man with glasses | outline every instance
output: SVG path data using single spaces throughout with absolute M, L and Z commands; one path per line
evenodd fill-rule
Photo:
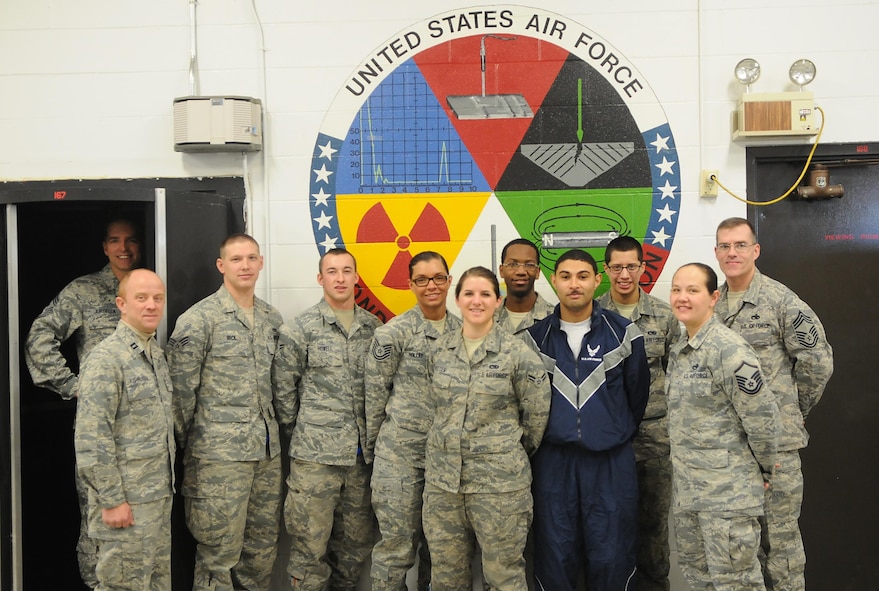
M 417 301 L 414 307 L 376 329 L 366 364 L 366 446 L 368 453 L 375 452 L 371 484 L 373 505 L 382 537 L 372 550 L 371 578 L 373 591 L 405 591 L 407 573 L 419 555 L 417 591 L 428 591 L 430 584 L 430 558 L 422 527 L 422 497 L 425 481 L 424 475 L 426 439 L 433 417 L 429 399 L 428 363 L 437 339 L 460 328 L 462 320 L 446 312 L 446 301 L 451 279 L 446 261 L 438 252 L 426 251 L 415 255 L 409 263 L 409 286 Z
M 554 306 L 548 302 L 535 291 L 535 282 L 540 272 L 539 252 L 533 243 L 523 238 L 517 238 L 506 244 L 502 250 L 499 274 L 506 287 L 506 296 L 502 305 L 496 313 L 494 319 L 497 324 L 513 333 L 520 333 L 553 312 Z
M 777 461 L 771 486 L 766 493 L 762 525 L 761 558 L 767 589 L 774 591 L 803 591 L 805 587 L 805 555 L 798 522 L 803 497 L 803 480 L 799 452 L 807 444 L 808 434 L 804 426 L 805 418 L 819 400 L 833 371 L 832 349 L 827 340 L 823 326 L 814 311 L 786 286 L 760 273 L 755 264 L 761 253 L 754 226 L 744 218 L 728 218 L 717 227 L 715 254 L 726 279 L 714 312 L 725 324 L 743 336 L 757 353 L 767 386 L 775 393 L 782 420 L 782 431 L 779 438 Z
M 669 589 L 670 554 L 668 535 L 668 515 L 670 507 L 672 474 L 665 388 L 665 372 L 667 368 L 669 350 L 680 334 L 679 324 L 668 304 L 656 297 L 646 293 L 638 284 L 645 269 L 642 246 L 637 240 L 629 236 L 619 236 L 606 246 L 604 267 L 610 281 L 610 289 L 597 300 L 603 308 L 617 313 L 632 321 L 642 333 L 650 372 L 650 392 L 646 410 L 633 443 L 635 453 L 639 493 L 638 550 L 638 591 L 665 591 Z

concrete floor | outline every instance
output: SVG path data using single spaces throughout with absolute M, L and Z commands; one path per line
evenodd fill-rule
M 273 578 L 272 591 L 278 591 L 291 589 L 285 572 L 286 561 L 289 551 L 289 538 L 282 529 L 281 539 L 279 545 L 278 559 L 275 566 L 275 574 Z M 672 520 L 670 519 L 671 554 L 670 591 L 690 591 L 684 580 L 678 565 L 676 548 L 674 542 L 674 532 Z M 478 554 L 474 560 L 473 570 L 474 574 L 473 591 L 483 591 L 479 558 Z M 369 566 L 365 567 L 359 584 L 358 591 L 370 591 Z M 416 591 L 416 585 L 417 581 L 415 567 L 406 578 L 409 591 Z

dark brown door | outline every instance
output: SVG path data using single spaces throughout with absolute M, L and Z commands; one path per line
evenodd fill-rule
M 769 207 L 749 206 L 748 214 L 757 229 L 762 250 L 757 265 L 766 274 L 785 283 L 814 308 L 823 323 L 834 351 L 835 371 L 822 400 L 808 418 L 806 425 L 812 439 L 802 453 L 805 493 L 801 525 L 807 557 L 806 581 L 808 590 L 879 590 L 879 539 L 876 535 L 879 513 L 876 492 L 879 488 L 879 447 L 875 428 L 879 413 L 879 382 L 874 371 L 879 363 L 879 346 L 875 338 L 879 324 L 879 171 L 879 144 L 853 144 L 820 146 L 815 157 L 830 166 L 830 183 L 844 185 L 844 198 L 805 203 L 794 196 Z M 806 148 L 760 148 L 748 149 L 748 199 L 767 200 L 783 193 L 797 178 L 805 161 Z

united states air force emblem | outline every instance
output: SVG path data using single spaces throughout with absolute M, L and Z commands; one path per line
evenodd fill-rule
M 404 29 L 369 54 L 349 77 L 326 114 L 312 154 L 309 199 L 314 241 L 320 254 L 337 247 L 346 247 L 358 259 L 357 303 L 386 321 L 416 304 L 408 285 L 408 262 L 424 249 L 439 252 L 458 273 L 473 265 L 491 266 L 495 236 L 528 238 L 540 246 L 540 265 L 547 278 L 557 258 L 570 247 L 583 245 L 600 263 L 606 241 L 617 235 L 630 235 L 643 243 L 646 268 L 641 284 L 649 291 L 665 265 L 675 237 L 680 207 L 680 162 L 670 124 L 645 78 L 625 56 L 599 35 L 567 17 L 526 6 L 494 5 L 449 11 Z

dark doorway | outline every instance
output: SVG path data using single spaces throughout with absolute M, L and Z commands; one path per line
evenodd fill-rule
M 823 398 L 806 422 L 812 440 L 802 454 L 805 488 L 801 525 L 807 557 L 806 585 L 809 590 L 867 591 L 879 589 L 879 565 L 875 558 L 879 548 L 874 529 L 879 520 L 879 507 L 873 498 L 879 484 L 879 448 L 875 440 L 875 421 L 879 414 L 879 390 L 871 370 L 879 357 L 874 331 L 879 324 L 879 311 L 874 302 L 879 288 L 879 186 L 879 144 L 837 144 L 818 147 L 815 160 L 829 166 L 831 183 L 844 185 L 844 198 L 806 203 L 794 195 L 770 207 L 749 206 L 748 217 L 756 226 L 762 250 L 757 265 L 763 272 L 789 286 L 814 309 L 822 321 L 834 351 L 835 370 Z M 763 201 L 782 195 L 800 174 L 810 146 L 748 148 L 748 198 Z
M 14 203 L 17 221 L 17 273 L 3 262 L 4 276 L 17 283 L 18 293 L 17 312 L 19 341 L 23 344 L 33 319 L 72 278 L 101 269 L 107 263 L 101 245 L 108 216 L 125 215 L 139 225 L 142 232 L 142 266 L 155 269 L 159 263 L 165 264 L 169 294 L 166 316 L 169 333 L 178 315 L 197 300 L 216 289 L 219 282 L 214 264 L 219 243 L 228 233 L 244 231 L 244 190 L 242 178 L 216 179 L 148 179 L 140 181 L 91 181 L 19 183 L 0 190 L 0 203 Z M 20 403 L 21 502 L 19 507 L 11 507 L 9 471 L 11 449 L 0 446 L 4 458 L 1 496 L 3 535 L 0 552 L 3 576 L 1 589 L 12 589 L 12 545 L 7 514 L 18 510 L 21 517 L 21 579 L 24 589 L 86 589 L 80 580 L 75 549 L 80 524 L 74 482 L 73 423 L 76 403 L 33 385 L 21 355 L 19 367 Z M 174 585 L 177 589 L 191 588 L 193 545 L 182 522 L 182 513 L 175 499 L 175 515 L 172 527 L 175 536 Z M 72 341 L 61 347 L 72 369 L 79 370 Z M 3 446 L 10 442 L 10 416 L 2 415 Z M 165 215 L 157 215 L 159 198 Z M 8 413 L 8 400 L 1 411 Z M 7 238 L 4 225 L 4 247 Z

